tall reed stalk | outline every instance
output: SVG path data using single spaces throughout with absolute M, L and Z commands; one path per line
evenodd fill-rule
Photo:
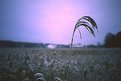
M 74 36 L 76 29 L 78 29 L 80 36 L 81 39 L 81 30 L 80 32 L 79 27 L 85 27 L 95 38 L 95 31 L 94 33 L 95 28 L 97 31 L 98 29 L 96 22 L 89 16 L 84 16 L 80 18 L 77 22 L 74 28 L 72 35 L 71 44 L 71 48 L 73 44 Z

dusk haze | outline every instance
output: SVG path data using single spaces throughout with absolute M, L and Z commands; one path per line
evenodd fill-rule
M 0 81 L 121 81 L 121 0 L 0 0 Z
M 7 40 L 18 41 L 44 43 L 49 43 L 66 44 L 70 44 L 73 30 L 76 23 L 78 19 L 84 16 L 89 16 L 93 18 L 97 24 L 98 28 L 99 31 L 95 31 L 96 37 L 92 36 L 84 27 L 81 27 L 80 30 L 82 35 L 82 39 L 80 39 L 78 31 L 76 31 L 74 38 L 74 44 L 76 44 L 80 43 L 84 45 L 91 44 L 97 44 L 97 42 L 103 43 L 106 33 L 110 32 L 114 34 L 115 34 L 119 31 L 121 31 L 121 4 L 120 6 L 121 2 L 120 0 L 0 0 L 0 40 Z

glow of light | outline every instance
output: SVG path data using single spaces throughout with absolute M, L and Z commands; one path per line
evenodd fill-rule
M 53 2 L 49 1 L 51 2 L 47 2 L 43 4 L 41 12 L 42 12 L 43 17 L 41 18 L 44 18 L 40 20 L 40 26 L 43 31 L 44 31 L 43 34 L 45 38 L 43 38 L 47 41 L 45 42 L 60 43 L 69 43 L 70 41 L 71 36 L 73 28 L 75 24 L 76 19 L 77 21 L 76 17 L 77 19 L 79 15 L 77 11 L 78 7 L 74 4 L 65 0 L 53 0 Z

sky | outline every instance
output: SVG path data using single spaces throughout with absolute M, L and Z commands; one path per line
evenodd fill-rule
M 93 18 L 96 21 L 98 28 L 99 31 L 95 31 L 96 37 L 93 37 L 84 27 L 80 27 L 80 30 L 82 34 L 82 38 L 81 40 L 78 31 L 76 31 L 74 38 L 74 44 L 78 44 L 81 43 L 82 45 L 93 44 L 97 44 L 97 42 L 103 43 L 106 33 L 110 32 L 114 34 L 115 34 L 120 31 L 121 31 L 121 0 L 0 0 L 0 40 L 6 40 L 21 41 L 28 42 L 47 43 L 67 44 L 70 44 L 73 30 L 77 20 L 83 16 L 89 16 Z

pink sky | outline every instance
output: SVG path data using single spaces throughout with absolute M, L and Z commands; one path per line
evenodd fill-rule
M 78 12 L 77 14 L 78 6 L 75 5 L 77 4 L 72 4 L 72 2 L 69 2 L 65 0 L 53 0 L 52 2 L 50 1 L 43 3 L 42 10 L 41 12 L 43 13 L 43 18 L 44 19 L 40 20 L 40 27 L 43 27 L 42 30 L 45 31 L 43 34 L 45 37 L 45 39 L 50 39 L 46 42 L 52 42 L 59 43 L 61 42 L 66 43 L 70 42 L 68 41 L 71 37 L 72 31 L 75 24 L 76 18 L 78 18 L 79 14 Z
M 0 14 L 2 22 L 1 24 L 0 22 L 0 40 L 10 40 L 17 41 L 34 42 L 51 43 L 68 44 L 71 42 L 71 38 L 74 27 L 74 26 L 79 18 L 86 15 L 91 16 L 96 22 L 98 26 L 99 32 L 96 32 L 96 38 L 93 37 L 85 28 L 81 27 L 82 37 L 81 41 L 80 39 L 78 31 L 76 33 L 74 37 L 74 42 L 75 44 L 79 43 L 84 44 L 95 44 L 99 42 L 103 43 L 104 38 L 107 32 L 108 33 L 109 32 L 116 33 L 121 30 L 121 22 L 120 24 L 121 18 L 121 6 L 120 8 L 121 1 L 109 0 L 0 0 L 0 5 L 1 5 L 0 9 L 2 13 Z
M 42 3 L 41 10 L 43 18 L 43 19 L 40 20 L 40 28 L 44 31 L 43 34 L 46 40 L 44 41 L 48 42 L 61 43 L 69 44 L 71 39 L 73 28 L 74 30 L 74 26 L 76 22 L 80 17 L 84 16 L 84 12 L 86 11 L 78 7 L 80 6 L 73 0 L 51 0 L 49 1 L 46 2 L 46 1 Z M 81 10 L 80 12 L 79 9 L 81 9 Z M 80 30 L 83 31 L 83 29 Z M 44 28 L 41 28 L 42 27 Z

